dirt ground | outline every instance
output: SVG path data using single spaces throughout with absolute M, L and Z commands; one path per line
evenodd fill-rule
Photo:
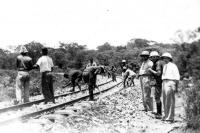
M 175 111 L 176 115 L 174 123 L 168 123 L 154 118 L 154 115 L 150 112 L 144 112 L 141 98 L 141 91 L 138 80 L 136 80 L 136 86 L 123 89 L 120 85 L 107 93 L 101 95 L 96 101 L 92 102 L 87 101 L 75 104 L 74 106 L 68 107 L 64 109 L 56 111 L 54 114 L 46 115 L 38 119 L 33 119 L 26 123 L 22 123 L 12 124 L 15 133 L 19 132 L 21 133 L 25 132 L 34 133 L 38 132 L 43 133 L 180 133 L 183 131 L 181 127 L 185 127 L 184 116 L 183 101 L 180 95 L 176 95 L 176 109 Z M 8 127 L 2 127 L 1 131 L 9 132 Z M 153 97 L 153 91 L 152 94 Z

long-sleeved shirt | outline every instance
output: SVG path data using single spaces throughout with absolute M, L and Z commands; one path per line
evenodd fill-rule
M 148 73 L 148 68 L 152 68 L 153 64 L 154 63 L 150 60 L 146 60 L 148 61 L 143 62 L 141 66 L 139 71 L 139 75 L 147 75 Z
M 168 79 L 169 80 L 180 80 L 180 76 L 179 71 L 177 67 L 174 63 L 170 62 L 166 64 L 165 64 L 163 69 L 162 80 Z

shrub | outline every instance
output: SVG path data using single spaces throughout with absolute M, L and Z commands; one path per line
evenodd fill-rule
M 17 73 L 17 71 L 13 70 L 4 70 L 0 69 L 0 101 L 11 100 L 16 98 L 15 93 L 15 84 Z M 33 70 L 33 71 L 30 72 L 30 77 L 31 77 L 29 89 L 30 89 L 30 96 L 34 96 L 37 95 L 42 94 L 41 87 L 41 73 L 38 71 Z M 54 76 L 54 89 L 56 90 L 60 90 L 62 87 L 64 83 L 64 79 L 65 80 L 62 75 L 56 74 Z M 61 70 L 57 69 L 56 68 L 55 72 L 62 72 Z
M 185 110 L 186 114 L 187 126 L 189 128 L 196 129 L 200 129 L 200 80 L 194 82 L 193 86 L 187 87 L 187 85 L 185 89 L 186 103 Z

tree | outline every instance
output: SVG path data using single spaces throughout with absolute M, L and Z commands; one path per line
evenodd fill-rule
M 127 44 L 127 49 L 132 49 L 139 48 L 137 49 L 141 48 L 148 47 L 150 42 L 151 42 L 153 41 L 149 41 L 145 39 L 131 39 Z
M 83 63 L 86 57 L 86 55 L 84 51 L 86 51 L 86 45 L 78 45 L 78 43 L 60 43 L 60 50 L 63 51 L 63 55 L 64 53 L 63 57 L 65 57 L 64 59 L 67 64 L 64 65 L 71 68 L 75 68 L 80 69 L 82 66 L 83 68 Z
M 33 42 L 28 43 L 24 45 L 27 49 L 28 50 L 28 54 L 32 59 L 33 63 L 36 63 L 37 59 L 42 55 L 41 52 L 42 47 L 44 47 L 41 43 L 32 41 Z M 15 53 L 19 53 L 21 46 L 22 45 L 20 45 L 16 47 L 15 52 Z
M 107 42 L 105 43 L 104 44 L 97 47 L 97 48 L 99 52 L 103 52 L 108 50 L 112 50 L 113 48 L 113 46 L 112 46 Z

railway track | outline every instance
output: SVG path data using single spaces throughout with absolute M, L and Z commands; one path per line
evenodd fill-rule
M 34 111 L 30 113 L 28 113 L 15 117 L 11 118 L 1 121 L 0 120 L 0 125 L 5 124 L 6 124 L 16 121 L 24 121 L 32 117 L 40 116 L 42 114 L 47 113 L 51 113 L 55 111 L 57 109 L 61 109 L 66 106 L 71 105 L 75 103 L 80 101 L 85 100 L 90 97 L 88 96 L 90 95 L 84 95 L 86 96 L 82 96 L 78 98 L 71 100 L 70 101 L 55 105 L 54 105 L 50 107 L 48 107 L 44 109 L 42 109 L 38 111 Z M 121 84 L 123 82 L 120 82 L 104 90 L 94 93 L 95 96 L 102 93 L 107 91 Z M 8 110 L 12 108 L 17 109 L 25 107 L 32 105 L 30 104 L 26 105 L 19 105 L 15 107 L 9 107 L 9 109 L 2 109 L 3 111 L 1 112 Z M 112 81 L 109 81 L 105 83 L 98 85 L 101 86 L 109 83 Z M 41 103 L 41 100 L 37 100 L 39 101 L 35 101 L 33 102 L 38 102 L 40 101 Z M 81 91 L 77 91 L 76 93 L 80 92 Z M 64 93 L 62 96 L 65 95 Z M 68 95 L 70 95 L 69 92 Z
M 3 113 L 11 110 L 15 110 L 30 106 L 35 105 L 33 104 L 38 104 L 45 101 L 44 99 L 40 99 L 42 100 L 31 101 L 33 102 L 28 102 L 23 104 L 15 105 L 9 107 L 3 108 L 0 109 L 0 113 Z M 84 89 L 84 90 L 72 92 L 67 93 L 55 96 L 54 98 L 56 99 L 62 97 L 64 97 L 70 95 L 77 94 L 77 93 L 86 91 L 88 89 Z M 99 85 L 97 86 L 99 87 L 109 83 L 113 81 L 112 80 L 107 82 L 106 82 Z

